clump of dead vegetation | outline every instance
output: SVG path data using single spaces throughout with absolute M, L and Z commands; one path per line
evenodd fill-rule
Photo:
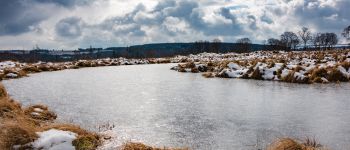
M 268 146 L 267 150 L 328 150 L 327 148 L 316 142 L 316 140 L 307 138 L 305 141 L 300 141 L 289 138 L 281 138 L 283 139 L 279 139 L 270 145 Z
M 73 132 L 77 134 L 77 138 L 72 143 L 76 149 L 81 150 L 87 150 L 96 149 L 100 142 L 100 136 L 95 133 L 90 132 L 79 127 L 74 125 L 66 124 L 56 124 L 53 122 L 57 117 L 55 113 L 49 110 L 46 106 L 42 105 L 33 105 L 23 109 L 21 105 L 10 98 L 2 84 L 0 84 L 0 149 L 31 149 L 31 143 L 38 138 L 37 132 L 41 132 L 46 131 L 52 129 L 56 129 L 65 131 L 69 131 Z
M 125 143 L 122 147 L 122 150 L 190 150 L 187 148 L 168 148 L 166 147 L 160 148 L 149 146 L 146 145 L 142 143 L 128 142 L 129 143 Z
M 204 77 L 236 78 L 263 80 L 270 80 L 294 83 L 310 84 L 311 83 L 350 82 L 350 50 L 329 50 L 327 51 L 298 51 L 294 52 L 272 51 L 260 51 L 248 53 L 236 54 L 238 53 L 216 54 L 206 53 L 184 57 L 181 59 L 189 61 L 172 68 L 174 70 L 181 72 L 190 72 L 195 73 L 202 72 Z

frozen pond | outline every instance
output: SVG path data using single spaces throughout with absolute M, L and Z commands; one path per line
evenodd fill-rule
M 151 145 L 179 147 L 185 146 L 195 149 L 240 149 L 245 150 L 263 148 L 274 139 L 287 136 L 302 139 L 308 137 L 315 138 L 323 144 L 336 150 L 350 149 L 350 83 L 334 84 L 321 84 L 305 85 L 275 82 L 238 79 L 206 79 L 199 74 L 181 73 L 169 70 L 174 64 L 164 65 L 145 65 L 89 68 L 34 74 L 30 77 L 13 80 L 3 81 L 11 96 L 25 105 L 41 103 L 47 105 L 57 113 L 60 120 L 73 122 L 92 129 L 97 125 L 109 122 L 116 125 L 115 129 L 123 139 L 141 141 Z

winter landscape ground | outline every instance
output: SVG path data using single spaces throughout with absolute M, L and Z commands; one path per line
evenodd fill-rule
M 300 51 L 296 52 L 274 51 L 262 51 L 247 53 L 229 53 L 225 54 L 203 53 L 197 55 L 179 56 L 168 58 L 146 59 L 130 59 L 120 58 L 114 59 L 82 60 L 73 62 L 55 63 L 47 63 L 43 62 L 33 63 L 23 63 L 8 61 L 0 63 L 1 69 L 1 78 L 4 80 L 26 77 L 30 78 L 31 73 L 62 70 L 67 69 L 76 69 L 88 67 L 132 65 L 140 65 L 164 63 L 177 63 L 171 69 L 181 72 L 202 73 L 204 77 L 237 78 L 261 80 L 267 80 L 270 82 L 290 82 L 290 84 L 297 84 L 302 83 L 313 84 L 336 82 L 348 82 L 350 77 L 350 54 L 349 50 L 335 50 L 333 51 Z M 101 125 L 100 128 L 105 128 L 104 132 L 91 132 L 83 129 L 78 126 L 70 124 L 64 124 L 55 122 L 56 114 L 43 105 L 33 105 L 26 107 L 22 107 L 21 104 L 9 97 L 4 87 L 1 85 L 1 99 L 0 103 L 1 117 L 0 147 L 3 149 L 25 149 L 27 148 L 36 149 L 109 149 L 115 147 L 113 135 L 109 135 L 109 129 L 113 129 L 113 125 Z M 301 141 L 285 137 L 281 137 L 265 148 L 271 150 L 280 150 L 286 147 L 291 147 L 291 149 L 328 149 L 312 139 Z M 139 143 L 128 142 L 119 147 L 119 149 L 158 149 Z M 158 148 L 161 149 L 177 149 L 175 148 Z
M 0 0 L 0 150 L 217 150 L 350 150 L 350 139 L 350 0 L 163 0 Z

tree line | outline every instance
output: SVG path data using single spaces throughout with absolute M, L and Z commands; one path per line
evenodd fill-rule
M 266 50 L 285 50 L 287 51 L 300 49 L 307 50 L 328 50 L 334 48 L 338 44 L 339 40 L 337 34 L 331 32 L 319 33 L 312 33 L 310 29 L 306 27 L 303 27 L 296 33 L 289 31 L 285 32 L 281 34 L 279 39 L 275 38 L 269 38 L 264 42 Z M 207 41 L 196 41 L 194 48 L 196 52 L 213 52 L 218 53 L 220 46 L 221 41 L 219 39 L 215 39 L 211 42 Z M 251 45 L 252 47 L 252 41 L 248 38 L 241 38 L 235 41 L 236 45 L 232 48 L 237 52 L 248 52 L 252 50 Z M 341 36 L 350 41 L 350 25 L 342 30 Z
M 313 34 L 310 29 L 306 27 L 302 27 L 300 31 L 297 32 L 297 34 L 293 32 L 284 32 L 280 37 L 280 39 L 271 38 L 267 40 L 268 49 L 271 50 L 281 49 L 286 50 L 294 50 L 298 49 L 298 47 L 305 50 L 328 50 L 333 48 L 338 44 L 339 40 L 339 39 L 336 33 L 329 32 L 321 33 L 317 33 Z M 341 35 L 348 40 L 350 40 L 350 26 L 348 26 L 342 31 Z

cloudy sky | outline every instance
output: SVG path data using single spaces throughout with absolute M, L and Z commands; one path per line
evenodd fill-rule
M 37 44 L 40 48 L 59 49 L 76 49 L 80 47 L 100 47 L 123 46 L 148 43 L 167 42 L 189 42 L 199 40 L 211 40 L 217 37 L 225 42 L 234 42 L 237 38 L 249 37 L 256 43 L 260 43 L 264 40 L 273 37 L 277 38 L 285 31 L 292 31 L 296 32 L 303 26 L 311 28 L 313 32 L 333 32 L 340 34 L 343 28 L 350 25 L 350 0 L 0 0 L 0 49 L 30 49 Z

